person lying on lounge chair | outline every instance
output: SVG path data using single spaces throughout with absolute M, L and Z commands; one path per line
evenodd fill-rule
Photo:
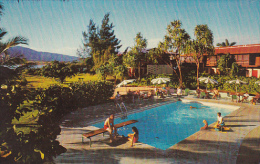
M 157 89 L 156 94 L 157 98 L 160 96 L 162 92 L 161 93 L 160 89 Z
M 149 91 L 148 94 L 148 98 L 152 98 L 153 96 L 153 95 L 152 91 Z
M 136 90 L 134 94 L 134 95 L 136 98 L 140 98 L 140 90 Z
M 159 92 L 160 99 L 161 98 L 163 98 L 164 100 L 165 97 L 163 93 L 164 92 Z
M 242 100 L 241 101 L 242 103 L 245 99 L 246 101 L 249 97 L 249 95 L 247 91 L 243 96 Z
M 256 95 L 256 96 L 252 98 L 251 103 L 253 104 L 257 102 L 260 98 L 260 93 L 258 91 Z

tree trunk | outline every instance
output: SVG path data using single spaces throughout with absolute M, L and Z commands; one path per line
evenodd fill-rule
M 138 67 L 139 80 L 140 81 L 141 81 L 140 72 L 140 61 Z
M 115 86 L 116 84 L 117 79 L 116 76 L 114 76 L 115 80 L 114 81 Z
M 180 63 L 178 63 L 179 75 L 179 84 L 180 82 L 179 86 L 182 87 L 182 74 L 181 67 Z
M 197 85 L 199 88 L 199 79 L 198 81 L 199 75 L 199 63 L 197 63 Z

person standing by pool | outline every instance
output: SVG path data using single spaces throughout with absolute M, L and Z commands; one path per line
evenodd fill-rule
M 219 96 L 219 92 L 218 89 L 214 88 L 213 91 L 214 94 L 212 98 L 213 100 L 215 97 L 216 101 L 218 96 Z
M 112 143 L 114 141 L 113 138 L 113 130 L 114 132 L 115 137 L 116 139 L 117 131 L 117 130 L 114 126 L 114 114 L 111 114 L 110 117 L 105 120 L 104 125 L 104 129 L 108 131 L 110 136 L 110 142 Z
M 223 118 L 224 117 L 222 117 L 220 112 L 218 112 L 217 115 L 217 122 L 216 127 L 219 128 L 223 127 L 225 124 Z
M 199 85 L 196 90 L 197 97 L 200 98 L 201 91 L 199 87 Z
M 117 95 L 115 97 L 116 102 L 117 101 L 121 100 L 121 94 L 120 96 L 119 91 L 117 91 Z
M 177 97 L 181 96 L 179 97 L 181 97 L 182 95 L 182 91 L 181 87 L 178 87 L 177 90 Z
M 129 146 L 133 147 L 133 144 L 137 142 L 139 138 L 139 133 L 137 128 L 136 127 L 132 127 L 132 131 L 135 133 L 131 134 L 128 134 L 129 139 L 128 137 L 128 139 L 131 143 L 131 145 Z

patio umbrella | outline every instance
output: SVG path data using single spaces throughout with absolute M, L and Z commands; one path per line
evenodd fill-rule
M 260 81 L 257 81 L 254 83 L 260 85 Z
M 213 84 L 218 84 L 218 81 L 215 80 L 208 77 L 201 77 L 197 79 L 201 82 L 207 83 L 206 84 L 210 83 Z M 206 86 L 206 91 L 207 89 L 207 85 Z
M 135 81 L 137 79 L 128 79 L 130 80 L 125 80 L 120 83 L 115 87 L 118 88 L 129 83 L 131 83 Z
M 234 83 L 240 85 L 241 84 L 247 84 L 247 82 L 242 81 L 238 79 L 234 80 L 227 81 L 225 82 L 231 84 Z M 237 92 L 237 85 L 236 86 L 236 94 Z
M 153 79 L 151 80 L 152 84 L 159 84 L 166 83 L 170 81 L 170 78 L 155 78 L 157 79 Z

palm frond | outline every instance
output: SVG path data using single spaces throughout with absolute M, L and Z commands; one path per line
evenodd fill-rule
M 228 39 L 225 39 L 225 46 L 229 46 L 229 42 Z
M 223 47 L 232 46 L 236 44 L 236 42 L 229 43 L 228 39 L 225 39 L 225 42 L 215 44 L 217 45 L 215 46 Z
M 4 30 L 6 29 L 0 28 L 0 40 L 2 40 L 3 36 L 7 34 L 7 31 Z
M 231 42 L 229 46 L 233 46 L 237 43 L 236 42 L 232 42 L 232 44 Z
M 216 46 L 222 47 L 222 44 L 221 43 L 217 43 Z
M 3 5 L 1 1 L 0 3 L 0 16 L 3 15 L 4 6 Z
M 17 36 L 13 38 L 12 38 L 5 43 L 4 43 L 2 47 L 1 45 L 1 51 L 0 53 L 2 53 L 9 49 L 10 48 L 16 46 L 20 44 L 24 44 L 28 45 L 28 39 L 24 38 L 26 37 Z

